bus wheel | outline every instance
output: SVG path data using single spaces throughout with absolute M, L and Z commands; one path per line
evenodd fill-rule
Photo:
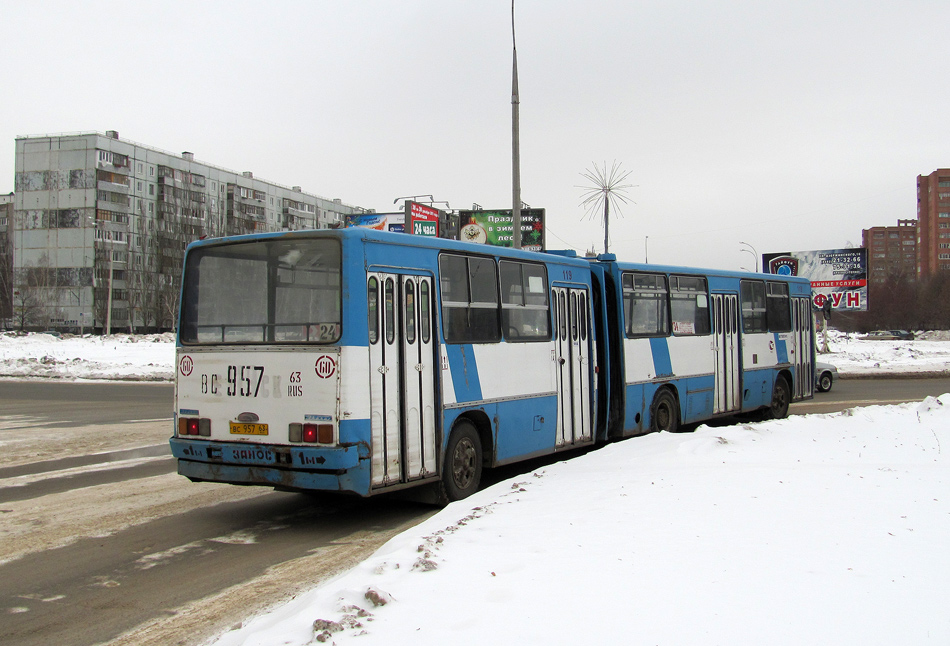
M 469 496 L 478 490 L 482 469 L 482 448 L 478 434 L 474 426 L 466 420 L 459 421 L 453 430 L 447 447 L 442 476 L 442 482 L 446 498 L 450 501 L 460 500 Z
M 790 401 L 790 388 L 786 379 L 782 376 L 778 376 L 775 382 L 771 402 L 768 408 L 764 412 L 763 419 L 781 419 L 786 417 L 788 412 Z
M 677 431 L 679 424 L 679 416 L 678 407 L 674 396 L 669 389 L 663 388 L 656 393 L 651 409 L 651 431 L 654 432 L 664 431 L 673 433 Z

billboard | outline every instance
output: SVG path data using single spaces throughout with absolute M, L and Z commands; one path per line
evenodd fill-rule
M 459 211 L 459 240 L 505 247 L 512 247 L 512 209 L 494 210 Z M 545 209 L 527 208 L 521 210 L 522 224 L 522 250 L 543 251 L 545 247 L 544 219 Z
M 439 233 L 438 230 L 440 211 L 432 207 L 420 204 L 415 202 L 408 201 L 405 203 L 406 213 L 406 222 L 409 223 L 409 232 L 416 235 L 420 235 L 432 237 L 438 237 Z
M 843 311 L 868 311 L 868 268 L 866 248 L 844 249 L 763 254 L 763 272 L 768 273 L 800 276 L 811 280 L 814 305 L 820 309 L 826 300 L 830 300 L 833 309 Z
M 404 232 L 405 228 L 405 214 L 401 212 L 396 213 L 382 213 L 350 215 L 346 216 L 346 227 L 360 227 L 383 231 Z

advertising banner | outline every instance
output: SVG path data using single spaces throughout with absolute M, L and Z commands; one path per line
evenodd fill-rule
M 811 280 L 814 306 L 822 308 L 827 300 L 831 302 L 832 309 L 844 311 L 868 311 L 868 274 L 867 249 L 861 248 L 832 250 L 789 252 L 763 254 L 763 272 L 768 273 L 800 276 Z
M 409 232 L 416 235 L 420 235 L 432 237 L 438 237 L 439 233 L 438 230 L 440 210 L 414 202 L 406 201 L 406 220 L 410 226 Z
M 459 211 L 459 240 L 505 247 L 511 247 L 513 235 L 512 212 L 510 208 L 506 210 L 495 210 Z M 528 208 L 521 211 L 522 223 L 522 250 L 541 251 L 545 249 L 544 221 L 545 209 Z
M 373 229 L 383 231 L 404 232 L 405 228 L 405 214 L 401 212 L 397 213 L 382 213 L 350 215 L 346 216 L 346 227 L 360 227 Z

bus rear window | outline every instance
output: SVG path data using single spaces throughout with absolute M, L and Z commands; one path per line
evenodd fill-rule
M 195 248 L 188 254 L 184 275 L 180 328 L 181 342 L 188 344 L 255 344 L 333 343 L 339 340 L 341 332 L 341 251 L 338 241 L 325 239 L 297 238 L 268 240 Z

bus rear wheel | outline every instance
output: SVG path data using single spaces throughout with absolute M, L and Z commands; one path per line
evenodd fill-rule
M 663 388 L 656 393 L 651 409 L 651 432 L 658 432 L 663 431 L 672 433 L 677 431 L 679 426 L 679 412 L 675 397 L 669 389 Z
M 784 376 L 778 376 L 776 379 L 770 404 L 768 408 L 763 412 L 763 419 L 782 419 L 786 417 L 789 409 L 791 394 L 790 386 Z
M 445 497 L 449 502 L 463 499 L 478 491 L 482 470 L 482 447 L 476 428 L 469 422 L 463 419 L 454 428 L 450 437 L 446 450 L 442 476 L 442 483 Z

